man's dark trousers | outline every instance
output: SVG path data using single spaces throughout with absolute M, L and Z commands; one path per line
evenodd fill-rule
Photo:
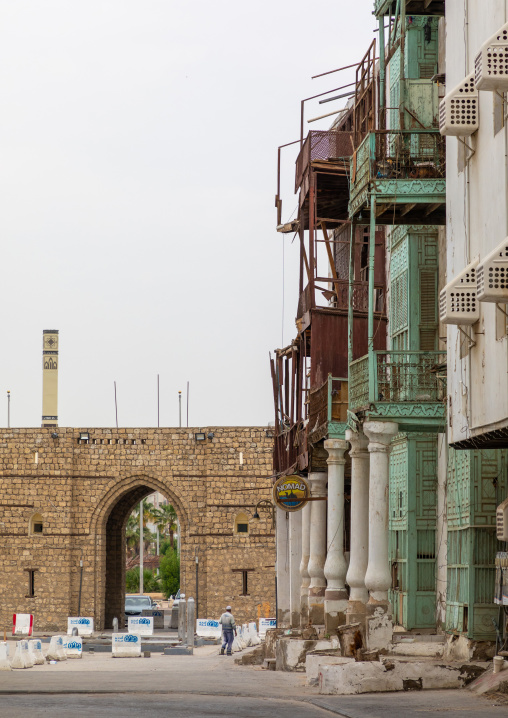
M 227 647 L 227 655 L 232 655 L 232 646 L 234 638 L 234 629 L 223 629 L 223 638 L 222 651 Z

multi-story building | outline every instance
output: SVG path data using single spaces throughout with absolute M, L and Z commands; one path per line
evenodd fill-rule
M 438 298 L 450 278 L 470 278 L 476 267 L 474 255 L 488 256 L 507 235 L 505 158 L 489 168 L 503 172 L 492 194 L 480 185 L 491 155 L 508 156 L 504 96 L 489 91 L 479 105 L 494 102 L 485 131 L 486 157 L 480 158 L 481 125 L 475 137 L 447 139 L 439 122 L 445 90 L 464 81 L 474 66 L 464 68 L 463 8 L 452 8 L 453 32 L 445 15 L 445 2 L 433 0 L 375 0 L 375 14 L 379 22 L 378 51 L 373 44 L 357 68 L 355 94 L 328 132 L 309 132 L 297 159 L 296 188 L 300 190 L 298 221 L 283 225 L 278 197 L 278 231 L 299 233 L 301 253 L 297 336 L 290 346 L 276 352 L 272 373 L 276 409 L 275 474 L 307 474 L 314 498 L 299 514 L 277 513 L 279 621 L 294 625 L 311 621 L 331 628 L 344 622 L 362 621 L 370 648 L 385 646 L 395 623 L 407 630 L 442 630 L 471 639 L 493 639 L 495 558 L 498 548 L 495 532 L 496 507 L 506 495 L 506 437 L 508 422 L 506 304 L 473 302 L 483 319 L 445 326 L 439 323 Z M 484 41 L 497 29 L 498 11 L 475 25 L 475 40 L 483 27 Z M 508 303 L 508 250 L 505 246 L 505 275 L 497 273 Z M 493 377 L 502 372 L 500 396 L 496 400 Z M 501 209 L 488 209 L 497 192 Z M 466 48 L 470 65 L 474 60 L 473 44 Z M 321 258 L 328 264 L 326 271 L 319 269 Z M 471 114 L 468 94 L 465 115 Z

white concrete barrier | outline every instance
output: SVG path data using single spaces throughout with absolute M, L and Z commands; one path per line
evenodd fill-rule
M 267 630 L 271 629 L 276 628 L 276 618 L 259 618 L 259 637 L 264 639 Z
M 89 637 L 93 635 L 94 627 L 94 621 L 93 617 L 68 617 L 67 635 L 72 635 L 73 628 L 77 628 L 79 636 Z
M 61 635 L 51 636 L 49 647 L 46 656 L 46 661 L 54 660 L 58 661 L 67 660 L 67 656 L 64 649 L 63 642 L 63 638 Z
M 245 643 L 245 647 L 249 647 L 251 644 L 251 638 L 249 630 L 248 624 L 243 624 L 241 628 L 241 632 L 242 638 Z
M 153 618 L 153 625 L 154 629 L 164 629 L 164 611 L 161 609 L 146 609 L 142 611 L 142 616 L 147 616 Z
M 29 651 L 28 640 L 21 640 L 16 643 L 16 646 L 13 658 L 11 662 L 11 668 L 16 669 L 20 669 L 31 668 L 34 664 L 32 657 Z
M 153 635 L 154 629 L 154 621 L 153 617 L 143 616 L 130 616 L 128 619 L 128 632 L 136 634 L 145 636 L 149 636 Z
M 216 638 L 221 638 L 222 630 L 221 632 L 221 627 L 218 621 L 211 619 L 197 619 L 196 624 L 196 632 L 198 636 Z
M 63 647 L 67 658 L 82 658 L 82 653 L 83 649 L 82 638 L 78 636 L 68 636 L 63 639 Z
M 112 635 L 112 657 L 141 657 L 141 636 L 138 634 L 129 633 L 125 634 L 113 634 Z
M 259 645 L 261 642 L 261 640 L 258 635 L 256 622 L 251 622 L 248 624 L 250 639 L 250 645 L 253 646 Z
M 0 670 L 11 670 L 11 666 L 9 660 L 9 649 L 8 644 L 5 640 L 5 642 L 0 642 Z
M 12 635 L 15 636 L 21 635 L 22 636 L 31 636 L 33 629 L 33 614 L 25 614 L 17 613 L 13 615 L 13 628 Z
M 40 639 L 33 639 L 28 642 L 29 648 L 30 653 L 33 658 L 35 665 L 41 665 L 45 663 L 45 659 L 42 650 L 42 643 Z

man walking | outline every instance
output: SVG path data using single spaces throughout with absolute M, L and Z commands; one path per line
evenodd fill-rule
M 221 649 L 221 655 L 224 655 L 227 646 L 227 655 L 232 655 L 232 646 L 234 638 L 237 634 L 235 621 L 231 611 L 231 606 L 226 606 L 226 612 L 221 615 L 219 622 L 222 626 L 223 637 L 223 641 Z

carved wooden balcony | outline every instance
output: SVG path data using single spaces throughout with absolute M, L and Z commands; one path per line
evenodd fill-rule
M 361 413 L 371 420 L 392 420 L 398 422 L 402 431 L 444 431 L 446 416 L 446 376 L 445 372 L 446 352 L 406 351 L 375 351 L 370 355 L 364 356 L 351 363 L 349 370 L 349 408 L 355 414 Z
M 445 224 L 446 180 L 446 161 L 445 140 L 437 130 L 414 130 L 392 131 L 378 130 L 367 135 L 351 159 L 351 187 L 349 207 L 350 217 L 370 217 L 371 195 L 376 195 L 376 225 L 417 224 Z

